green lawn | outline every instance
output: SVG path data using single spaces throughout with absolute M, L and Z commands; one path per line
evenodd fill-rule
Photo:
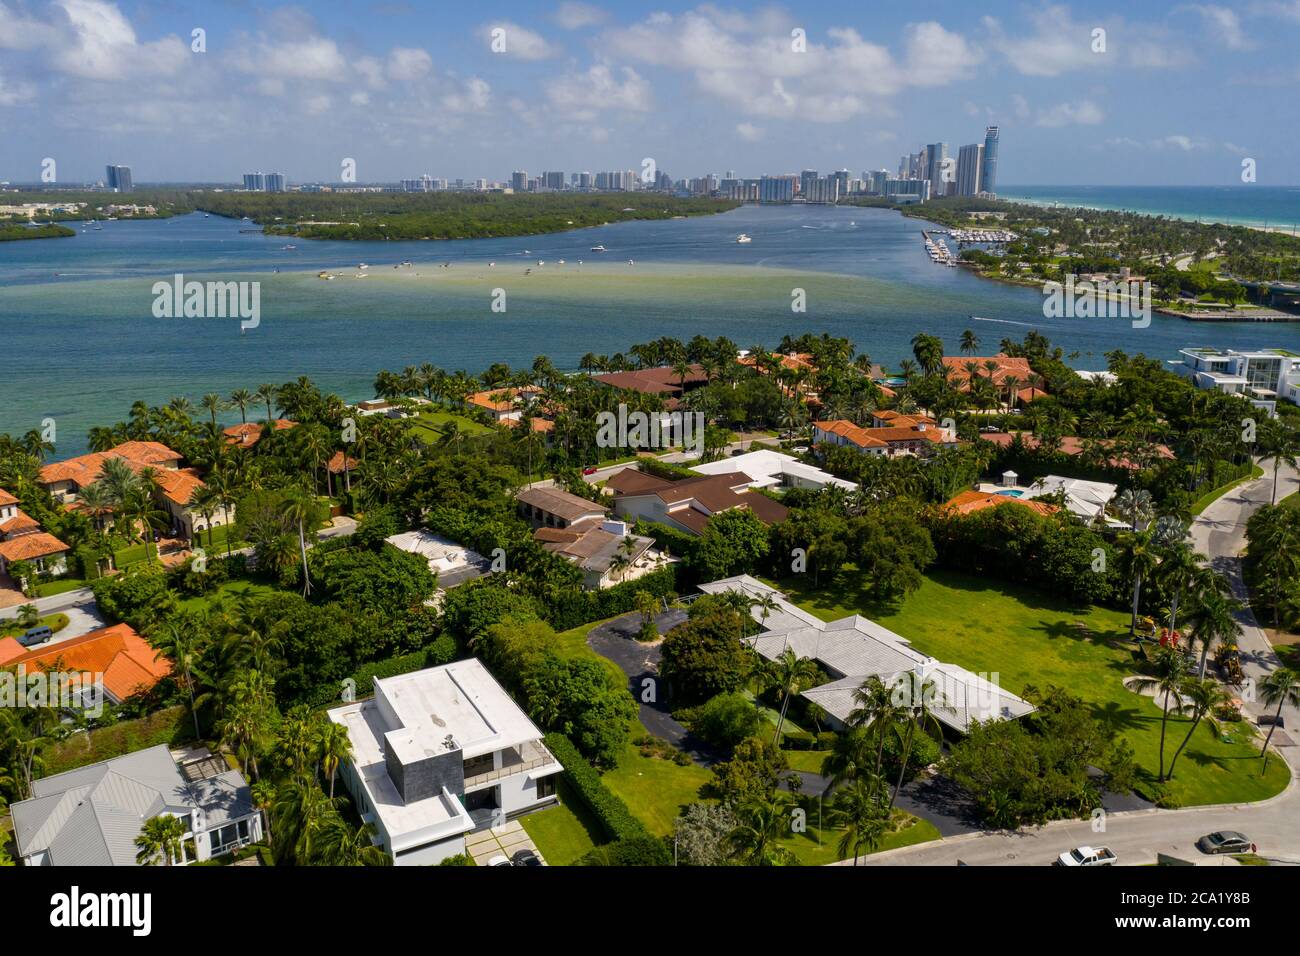
M 489 434 L 492 429 L 468 417 L 452 412 L 433 409 L 422 409 L 416 418 L 405 419 L 411 434 L 428 444 L 436 443 L 440 437 L 439 429 L 447 422 L 454 421 L 461 432 L 470 436 Z
M 62 613 L 57 613 L 40 617 L 35 625 L 29 627 L 46 626 L 50 627 L 53 633 L 57 633 L 67 626 L 69 619 L 67 615 Z M 9 636 L 18 636 L 30 628 L 14 621 L 5 623 L 0 629 L 0 637 Z
M 86 586 L 88 582 L 82 579 L 66 577 L 38 584 L 35 589 L 36 597 L 48 597 L 74 590 Z
M 520 823 L 535 843 L 548 864 L 554 866 L 571 865 L 603 841 L 600 826 L 580 800 L 572 795 L 567 785 L 562 780 L 556 789 L 562 804 L 520 817 Z
M 806 832 L 794 835 L 782 841 L 782 845 L 793 851 L 801 866 L 823 866 L 842 859 L 837 849 L 843 831 L 827 826 L 819 826 L 815 814 L 809 818 Z M 941 834 L 929 821 L 909 815 L 902 830 L 885 835 L 874 852 L 881 852 L 939 839 Z
M 225 597 L 236 603 L 253 598 L 276 593 L 277 589 L 268 584 L 256 581 L 238 579 L 222 583 L 212 592 L 208 594 L 184 599 L 179 603 L 182 608 L 192 610 L 210 606 L 220 597 Z
M 674 822 L 686 805 L 703 800 L 701 790 L 713 777 L 712 771 L 694 764 L 682 766 L 665 759 L 642 756 L 636 746 L 628 742 L 616 768 L 606 772 L 602 778 L 607 787 L 624 801 L 635 815 L 656 835 L 665 836 L 672 834 Z M 633 727 L 632 737 L 637 737 L 647 732 L 638 720 Z
M 1132 745 L 1147 788 L 1153 784 L 1158 765 L 1160 711 L 1151 699 L 1126 690 L 1120 681 L 1135 672 L 1125 640 L 1128 620 L 1124 612 L 1100 608 L 1075 609 L 1042 592 L 960 574 L 937 572 L 926 575 L 922 587 L 895 609 L 873 606 L 856 570 L 849 567 L 830 585 L 814 591 L 809 580 L 784 579 L 779 585 L 797 604 L 828 621 L 860 612 L 911 640 L 918 650 L 985 675 L 1018 695 L 1030 684 L 1044 690 L 1050 683 L 1061 686 L 1090 703 L 1097 718 L 1104 720 Z M 1290 775 L 1282 760 L 1270 760 L 1268 775 L 1261 777 L 1257 745 L 1251 739 L 1248 725 L 1240 724 L 1231 743 L 1220 739 L 1208 725 L 1201 725 L 1178 763 L 1176 778 L 1168 785 L 1169 795 L 1181 805 L 1262 800 L 1283 790 Z M 1166 752 L 1169 757 L 1188 729 L 1185 719 L 1170 717 Z
M 829 752 L 825 751 L 783 749 L 790 769 L 810 773 L 820 774 L 823 761 Z
M 1260 466 L 1254 465 L 1250 474 L 1221 486 L 1208 492 L 1197 500 L 1192 506 L 1191 511 L 1192 515 L 1199 515 L 1215 501 L 1234 488 L 1242 484 L 1256 479 L 1264 475 L 1264 471 Z

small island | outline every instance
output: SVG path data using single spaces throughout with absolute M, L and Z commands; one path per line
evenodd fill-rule
M 13 241 L 50 238 L 63 238 L 75 236 L 75 230 L 54 223 L 37 225 L 30 225 L 17 222 L 0 222 L 0 241 Z

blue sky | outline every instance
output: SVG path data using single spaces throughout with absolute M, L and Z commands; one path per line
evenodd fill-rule
M 1255 160 L 1260 184 L 1300 184 L 1295 92 L 1300 86 L 1300 0 L 1247 0 L 1228 4 L 949 2 L 902 4 L 868 0 L 765 4 L 510 2 L 330 2 L 296 6 L 242 2 L 0 0 L 0 180 L 34 181 L 45 157 L 55 158 L 60 182 L 99 179 L 106 161 L 130 164 L 138 181 L 234 181 L 247 169 L 282 170 L 294 181 L 337 180 L 343 158 L 355 158 L 360 181 L 378 181 L 418 175 L 507 179 L 511 171 L 637 169 L 646 156 L 675 177 L 732 170 L 746 176 L 799 170 L 896 168 L 899 156 L 929 142 L 978 142 L 989 122 L 1003 127 L 999 180 L 1004 184 L 1234 184 L 1246 156 Z M 205 30 L 206 52 L 192 51 L 194 29 Z

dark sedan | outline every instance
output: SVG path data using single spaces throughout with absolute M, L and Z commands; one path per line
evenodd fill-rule
M 1235 831 L 1217 831 L 1204 836 L 1197 841 L 1197 847 L 1203 852 L 1209 854 L 1221 854 L 1225 853 L 1236 854 L 1254 852 L 1254 845 L 1245 835 Z

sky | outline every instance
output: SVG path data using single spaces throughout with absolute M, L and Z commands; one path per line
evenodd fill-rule
M 1300 87 L 1300 0 L 1234 0 L 1228 4 L 1128 2 L 1057 3 L 833 0 L 773 5 L 636 2 L 321 2 L 308 5 L 183 0 L 0 0 L 0 181 L 35 182 L 48 158 L 59 183 L 97 181 L 110 161 L 132 166 L 135 182 L 235 182 L 248 170 L 284 171 L 291 182 L 339 181 L 345 160 L 354 160 L 358 182 L 377 182 L 417 176 L 508 180 L 511 171 L 640 169 L 646 157 L 675 178 L 733 171 L 742 177 L 813 169 L 896 169 L 900 156 L 936 141 L 958 146 L 981 141 L 986 124 L 1001 126 L 1000 184 L 1238 185 L 1244 159 L 1253 160 L 1259 184 L 1300 184 L 1300 134 L 1294 95 Z

